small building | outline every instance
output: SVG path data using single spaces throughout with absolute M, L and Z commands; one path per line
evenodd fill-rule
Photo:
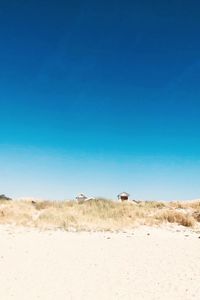
M 80 194 L 76 197 L 77 202 L 78 201 L 79 202 L 83 202 L 87 199 L 89 199 L 82 193 Z
M 120 193 L 117 197 L 118 197 L 118 200 L 122 201 L 120 202 L 127 201 L 129 200 L 129 196 L 130 196 L 128 193 L 124 192 Z

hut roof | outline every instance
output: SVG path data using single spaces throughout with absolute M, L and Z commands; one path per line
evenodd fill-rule
M 127 194 L 129 193 L 123 192 L 119 194 L 118 197 L 129 197 L 131 195 Z
M 87 199 L 87 197 L 82 193 L 80 194 L 75 198 L 78 199 Z

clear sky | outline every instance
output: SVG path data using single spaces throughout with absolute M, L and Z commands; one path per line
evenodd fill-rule
M 31 196 L 52 199 L 63 199 L 75 197 L 80 191 L 92 196 L 114 197 L 123 190 L 131 193 L 132 198 L 139 199 L 155 200 L 191 199 L 200 197 L 200 18 L 200 2 L 193 0 L 151 0 L 122 0 L 88 0 L 84 1 L 38 0 L 0 0 L 0 7 L 0 123 L 0 192 L 13 197 Z

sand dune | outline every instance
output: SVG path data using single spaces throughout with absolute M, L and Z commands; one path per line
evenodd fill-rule
M 200 202 L 165 202 L 146 201 L 137 203 L 131 202 L 122 203 L 103 199 L 97 199 L 79 203 L 76 201 L 32 201 L 28 200 L 24 201 L 1 201 L 0 206 L 0 224 L 8 224 L 46 229 L 63 229 L 69 231 L 120 231 L 133 229 L 139 225 L 151 225 L 151 226 L 171 223 L 193 228 L 200 229 Z
M 199 263 L 200 259 L 200 235 L 182 227 L 171 227 L 175 229 L 141 227 L 129 233 L 71 233 L 63 231 L 40 231 L 36 229 L 24 228 L 0 225 L 0 300 L 33 300 L 40 299 L 44 300 L 85 299 L 110 300 L 115 299 L 140 300 L 163 300 L 167 299 L 182 300 L 200 299 L 200 287 L 199 283 L 200 273 Z

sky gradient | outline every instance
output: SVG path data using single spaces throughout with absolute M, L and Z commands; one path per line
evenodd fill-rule
M 0 2 L 0 107 L 1 115 L 0 138 L 0 192 L 13 197 L 33 196 L 49 199 L 63 199 L 75 197 L 80 191 L 92 196 L 100 196 L 115 198 L 118 193 L 124 190 L 131 193 L 131 198 L 153 200 L 164 200 L 200 198 L 200 117 L 200 42 L 199 38 L 200 26 L 200 3 L 194 0 L 154 1 L 63 1 L 43 1 L 5 0 Z

